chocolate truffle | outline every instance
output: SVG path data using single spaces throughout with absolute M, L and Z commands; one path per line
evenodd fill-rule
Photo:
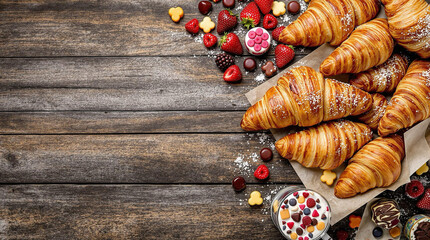
M 233 8 L 235 5 L 235 0 L 223 0 L 222 2 L 224 7 L 227 8 Z
M 297 1 L 292 1 L 288 3 L 287 8 L 289 13 L 293 14 L 297 14 L 300 10 L 301 6 L 300 5 Z
M 236 177 L 235 177 L 232 182 L 232 185 L 235 191 L 239 191 L 237 192 L 244 190 L 246 187 L 246 183 L 244 178 L 240 176 Z
M 397 204 L 394 200 L 386 199 L 381 199 L 372 204 L 371 208 L 372 218 L 373 222 L 378 226 L 386 229 L 390 229 L 396 226 L 399 222 L 400 213 L 399 208 Z
M 254 71 L 256 68 L 257 64 L 254 58 L 249 57 L 244 60 L 243 65 L 245 69 L 245 70 L 250 71 Z

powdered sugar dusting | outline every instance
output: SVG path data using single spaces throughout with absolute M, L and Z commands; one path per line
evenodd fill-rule
M 264 73 L 262 73 L 258 74 L 255 78 L 255 81 L 260 84 L 264 82 L 265 81 L 265 77 Z
M 430 49 L 430 43 L 428 39 L 430 36 L 430 11 L 428 11 L 426 15 L 418 20 L 416 25 L 403 33 L 402 34 L 408 38 L 412 38 L 415 41 L 420 43 L 424 43 L 425 40 L 424 49 Z
M 423 72 L 422 72 L 421 76 L 422 74 L 422 78 L 423 76 L 425 81 L 426 86 L 430 88 L 430 69 L 427 70 Z
M 193 37 L 195 42 L 198 43 L 203 43 L 203 39 L 204 33 L 201 33 Z
M 353 20 L 352 15 L 350 10 L 346 15 L 341 18 L 342 27 L 343 31 L 349 31 L 351 28 L 352 22 L 353 24 Z

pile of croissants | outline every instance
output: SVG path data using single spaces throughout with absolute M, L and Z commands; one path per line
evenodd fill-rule
M 347 167 L 341 174 L 335 186 L 335 195 L 339 198 L 348 198 L 376 187 L 387 187 L 397 180 L 401 172 L 401 162 L 405 156 L 405 150 L 402 133 L 406 129 L 421 121 L 430 117 L 430 45 L 430 5 L 424 0 L 381 0 L 384 5 L 387 19 L 375 18 L 380 9 L 380 0 L 312 0 L 308 8 L 299 18 L 284 29 L 279 37 L 281 42 L 296 46 L 318 46 L 327 42 L 331 45 L 338 46 L 321 64 L 318 72 L 309 67 L 303 66 L 290 69 L 278 80 L 277 85 L 269 89 L 262 99 L 248 109 L 242 118 L 241 127 L 247 131 L 251 131 L 292 126 L 311 127 L 288 135 L 276 142 L 276 149 L 282 157 L 299 163 L 305 167 L 329 170 L 336 168 L 349 159 Z M 351 72 L 349 84 L 324 77 Z M 405 54 L 401 51 L 394 50 L 396 44 L 409 51 Z M 373 140 L 373 131 L 377 131 L 380 137 Z M 390 102 L 385 98 L 386 94 L 393 94 Z

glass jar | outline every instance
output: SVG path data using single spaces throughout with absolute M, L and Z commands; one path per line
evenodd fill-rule
M 325 198 L 317 192 L 298 186 L 289 186 L 279 191 L 272 200 L 271 209 L 271 217 L 274 224 L 286 239 L 296 240 L 300 237 L 304 238 L 307 237 L 310 239 L 330 239 L 327 233 L 330 226 L 331 210 L 329 204 Z

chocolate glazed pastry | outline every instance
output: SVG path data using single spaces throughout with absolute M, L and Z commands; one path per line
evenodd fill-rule
M 394 200 L 386 199 L 381 199 L 376 202 L 372 204 L 371 209 L 372 215 L 372 219 L 375 224 L 381 227 L 386 229 L 390 229 L 396 226 L 399 222 L 400 213 L 399 208 L 397 204 Z

